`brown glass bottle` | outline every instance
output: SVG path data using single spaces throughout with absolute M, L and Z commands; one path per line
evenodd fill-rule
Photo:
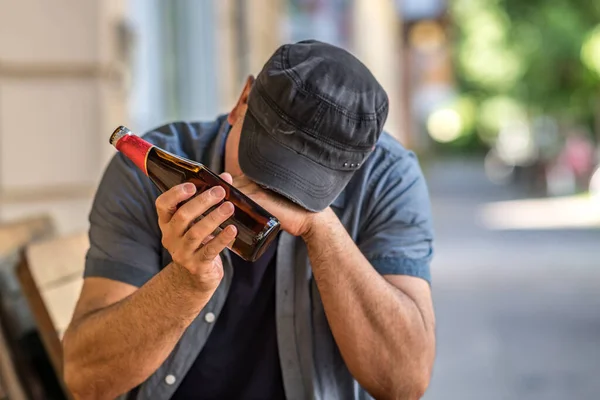
M 234 214 L 221 225 L 214 234 L 231 224 L 237 228 L 237 236 L 230 249 L 241 257 L 248 261 L 255 261 L 261 256 L 280 230 L 280 225 L 278 220 L 255 202 L 200 163 L 194 162 L 167 152 L 132 134 L 128 128 L 121 126 L 113 132 L 110 138 L 110 143 L 135 163 L 137 167 L 143 171 L 160 190 L 164 192 L 181 183 L 192 182 L 197 188 L 197 194 L 201 193 L 214 186 L 222 186 L 226 192 L 225 200 L 208 210 L 205 215 L 209 213 L 225 201 L 230 201 L 235 207 Z

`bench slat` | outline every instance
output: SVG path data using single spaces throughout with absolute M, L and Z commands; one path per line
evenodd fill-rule
M 60 341 L 72 317 L 83 283 L 83 274 L 86 252 L 89 246 L 89 242 L 86 234 L 79 234 L 70 236 L 57 238 L 41 241 L 31 244 L 25 249 L 23 258 L 17 269 L 17 274 L 22 287 L 34 315 L 39 332 L 56 374 L 60 380 L 64 390 L 68 393 L 62 377 L 62 347 Z
M 69 281 L 76 277 L 81 277 L 83 273 L 86 252 L 89 246 L 89 241 L 86 234 L 79 234 L 70 236 L 47 240 L 29 245 L 26 251 L 26 256 L 31 273 L 37 286 L 43 290 L 52 286 L 60 285 L 62 281 Z
M 14 252 L 18 251 L 32 240 L 40 236 L 53 232 L 53 225 L 49 216 L 39 216 L 7 223 L 0 224 L 0 258 L 11 256 Z
M 75 307 L 83 285 L 83 277 L 79 277 L 55 287 L 42 291 L 41 295 L 57 333 L 61 339 L 72 318 Z

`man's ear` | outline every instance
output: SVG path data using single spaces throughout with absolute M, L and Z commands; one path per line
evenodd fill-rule
M 247 105 L 250 92 L 255 79 L 252 75 L 249 75 L 245 83 L 245 84 L 236 104 L 230 113 L 228 117 L 228 121 L 230 125 L 234 125 L 236 121 L 244 115 Z

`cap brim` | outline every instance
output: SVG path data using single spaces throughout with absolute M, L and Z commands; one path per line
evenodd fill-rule
M 346 186 L 353 175 L 353 171 L 337 171 L 322 166 L 278 142 L 267 133 L 260 125 L 249 110 L 244 120 L 239 147 L 239 164 L 244 174 L 249 178 L 259 184 L 284 196 L 308 210 L 315 212 L 322 211 L 330 205 Z

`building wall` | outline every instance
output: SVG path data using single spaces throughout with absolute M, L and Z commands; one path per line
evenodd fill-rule
M 408 146 L 408 138 L 406 134 L 405 119 L 406 113 L 404 101 L 402 94 L 403 73 L 401 30 L 401 21 L 395 3 L 390 0 L 354 0 L 353 21 L 353 49 L 358 58 L 369 68 L 387 92 L 390 105 L 390 109 L 386 123 L 385 129 L 397 139 Z
M 26 215 L 47 211 L 55 217 L 62 232 L 85 228 L 91 194 L 109 157 L 113 152 L 107 141 L 111 131 L 117 125 L 126 121 L 125 107 L 123 48 L 121 31 L 122 1 L 96 1 L 60 0 L 49 2 L 42 0 L 21 0 L 17 2 L 0 2 L 0 220 L 10 220 Z
M 248 74 L 258 74 L 267 58 L 285 41 L 298 39 L 290 28 L 288 0 L 86 0 L 21 0 L 17 2 L 0 2 L 0 221 L 12 220 L 26 215 L 48 212 L 54 217 L 61 233 L 87 229 L 87 218 L 93 195 L 105 166 L 116 151 L 108 144 L 108 136 L 117 125 L 126 124 L 138 134 L 170 121 L 208 119 L 233 107 Z M 395 57 L 400 51 L 398 18 L 390 0 L 348 0 L 354 18 L 342 17 L 333 28 L 329 20 L 335 8 L 325 8 L 320 18 L 307 15 L 315 29 L 299 31 L 347 47 L 370 67 L 389 93 L 392 105 L 388 127 L 393 134 L 402 139 L 401 121 L 403 117 L 400 90 L 401 62 Z

